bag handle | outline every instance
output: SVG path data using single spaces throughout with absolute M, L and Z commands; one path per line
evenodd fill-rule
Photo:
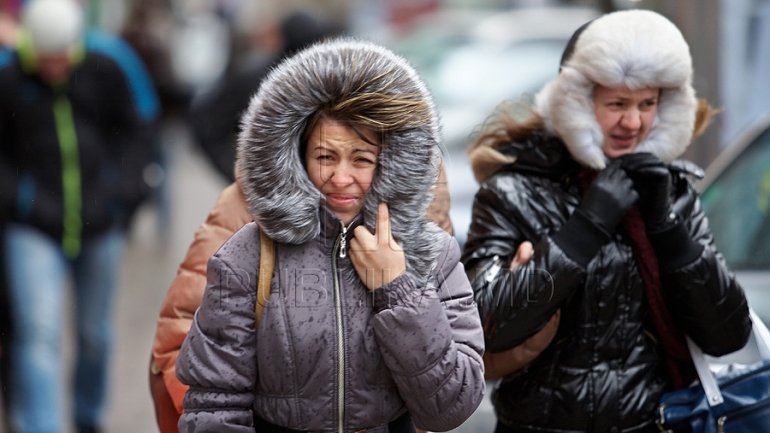
M 265 234 L 263 230 L 259 227 L 260 249 L 259 269 L 257 279 L 257 290 L 255 306 L 255 329 L 258 328 L 260 322 L 263 315 L 264 309 L 270 294 L 270 289 L 273 271 L 274 271 L 276 250 L 273 240 Z
M 709 406 L 713 407 L 722 404 L 724 401 L 722 394 L 716 379 L 710 369 L 705 355 L 699 347 L 688 337 L 686 337 L 687 344 L 701 385 L 706 395 Z M 753 309 L 749 308 L 749 315 L 752 322 L 752 331 L 757 347 L 760 359 L 765 360 L 770 359 L 770 332 L 766 326 Z

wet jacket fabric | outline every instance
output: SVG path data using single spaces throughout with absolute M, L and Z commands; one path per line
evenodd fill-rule
M 476 408 L 484 396 L 483 360 L 483 333 L 469 283 L 460 262 L 457 242 L 426 217 L 439 166 L 438 125 L 434 107 L 428 123 L 386 133 L 383 139 L 376 173 L 361 213 L 346 229 L 322 204 L 321 197 L 303 168 L 300 144 L 305 118 L 335 98 L 346 98 L 359 92 L 399 91 L 432 101 L 423 83 L 405 62 L 385 49 L 363 42 L 346 39 L 311 47 L 273 70 L 252 100 L 239 141 L 239 178 L 252 216 L 277 244 L 276 268 L 271 280 L 271 291 L 260 326 L 254 332 L 254 312 L 259 253 L 259 230 L 249 223 L 228 240 L 209 261 L 207 287 L 177 361 L 177 376 L 189 386 L 179 427 L 182 432 L 219 431 L 252 431 L 252 413 L 270 423 L 301 431 L 387 431 L 387 424 L 408 411 L 417 427 L 445 431 L 460 425 Z M 373 232 L 377 205 L 381 202 L 389 203 L 392 236 L 402 245 L 406 258 L 406 272 L 372 292 L 361 283 L 343 246 L 360 223 Z
M 152 124 L 158 113 L 158 101 L 144 67 L 130 48 L 117 37 L 93 30 L 86 37 L 82 55 L 65 85 L 54 88 L 42 82 L 35 73 L 32 49 L 0 50 L 0 189 L 0 206 L 4 215 L 17 222 L 32 225 L 56 239 L 74 237 L 74 242 L 105 230 L 115 223 L 125 223 L 133 211 L 150 191 L 142 177 L 144 167 L 149 163 L 152 152 Z
M 463 257 L 485 328 L 487 350 L 496 351 L 502 335 L 519 343 L 542 327 L 555 311 L 561 307 L 561 323 L 554 341 L 528 368 L 502 380 L 492 397 L 499 422 L 518 432 L 657 432 L 652 420 L 660 394 L 670 386 L 656 332 L 644 296 L 643 282 L 627 235 L 620 229 L 584 268 L 562 251 L 551 236 L 561 227 L 582 200 L 577 176 L 580 168 L 560 140 L 544 131 L 534 130 L 527 139 L 501 146 L 497 151 L 516 160 L 488 176 L 475 197 L 473 217 Z M 696 260 L 683 264 L 661 263 L 661 290 L 678 326 L 708 353 L 719 355 L 741 348 L 751 329 L 744 294 L 714 246 L 708 224 L 689 179 L 695 172 L 691 166 L 677 161 L 669 165 L 674 181 L 674 203 L 690 237 L 704 247 Z M 513 271 L 507 270 L 517 247 L 524 241 L 532 241 L 535 254 L 529 262 Z

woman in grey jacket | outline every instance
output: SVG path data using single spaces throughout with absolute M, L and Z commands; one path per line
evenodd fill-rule
M 239 173 L 251 212 L 265 234 L 277 242 L 276 265 L 264 314 L 255 332 L 255 294 L 259 265 L 259 228 L 251 223 L 235 234 L 209 261 L 207 291 L 177 360 L 177 376 L 189 386 L 179 427 L 182 432 L 298 431 L 303 432 L 413 432 L 412 423 L 428 430 L 448 430 L 460 425 L 476 408 L 484 395 L 482 329 L 456 241 L 425 217 L 440 158 L 438 119 L 430 96 L 416 72 L 400 58 L 382 47 L 347 38 L 312 46 L 281 63 L 264 81 L 243 119 L 238 151 Z

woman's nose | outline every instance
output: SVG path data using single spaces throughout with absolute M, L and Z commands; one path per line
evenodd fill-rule
M 624 112 L 620 122 L 620 126 L 628 130 L 638 130 L 641 126 L 641 114 L 639 110 L 635 109 L 630 109 Z
M 330 182 L 336 186 L 345 185 L 352 183 L 353 177 L 350 171 L 346 166 L 341 164 L 334 168 L 330 178 Z

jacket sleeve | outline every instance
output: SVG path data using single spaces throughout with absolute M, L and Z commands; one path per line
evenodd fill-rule
M 505 350 L 517 345 L 541 329 L 570 296 L 580 287 L 585 278 L 586 271 L 580 264 L 568 257 L 549 236 L 559 227 L 548 227 L 541 225 L 548 219 L 537 217 L 542 212 L 566 212 L 559 209 L 533 209 L 525 192 L 529 187 L 509 176 L 496 176 L 481 186 L 474 200 L 472 220 L 462 259 L 471 282 L 485 332 L 486 350 L 493 352 Z M 527 263 L 511 271 L 510 265 L 518 247 L 524 241 L 532 242 L 535 254 Z
M 178 352 L 190 328 L 193 316 L 200 304 L 206 284 L 206 268 L 208 260 L 231 235 L 252 220 L 246 209 L 245 200 L 239 186 L 233 183 L 221 193 L 215 205 L 209 213 L 205 221 L 197 230 L 194 238 L 166 294 L 159 314 L 152 348 L 153 362 L 152 370 L 156 374 L 162 374 L 163 380 L 178 412 L 182 413 L 182 403 L 187 387 L 176 378 L 175 368 Z
M 385 363 L 391 372 L 416 426 L 427 430 L 446 431 L 459 426 L 473 413 L 483 398 L 485 386 L 482 356 L 484 348 L 482 331 L 469 283 L 459 260 L 459 246 L 454 238 L 448 236 L 443 257 L 437 263 L 442 264 L 424 291 L 417 287 L 411 276 L 404 274 L 374 292 L 375 308 L 378 312 L 373 319 L 374 331 Z
M 747 302 L 742 289 L 715 246 L 713 236 L 697 195 L 688 182 L 682 180 L 678 202 L 680 223 L 667 232 L 651 237 L 660 261 L 662 289 L 672 312 L 682 329 L 706 353 L 717 356 L 732 352 L 742 347 L 749 338 L 751 327 Z M 665 257 L 665 251 L 676 251 L 686 244 L 692 245 L 683 249 L 690 258 L 680 265 L 678 259 Z
M 252 282 L 254 275 L 248 275 L 230 267 L 224 259 L 215 254 L 208 262 L 208 282 L 200 307 L 196 313 L 190 330 L 180 350 L 177 362 L 177 375 L 182 382 L 190 386 L 185 396 L 183 413 L 178 424 L 180 433 L 220 433 L 253 432 L 253 421 L 252 408 L 254 397 L 254 385 L 257 381 L 256 354 L 257 347 L 254 310 L 256 297 Z

